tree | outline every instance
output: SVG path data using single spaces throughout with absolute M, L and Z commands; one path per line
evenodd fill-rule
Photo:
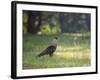
M 66 25 L 65 24 L 65 19 L 64 21 L 65 17 L 64 19 L 64 13 L 59 13 L 59 20 L 61 28 L 61 32 L 65 32 Z
M 40 30 L 41 20 L 42 22 L 41 16 L 42 18 L 42 13 L 38 11 L 28 11 L 28 24 L 27 31 L 30 33 L 35 34 Z

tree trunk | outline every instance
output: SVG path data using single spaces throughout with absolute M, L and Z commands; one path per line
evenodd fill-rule
M 59 17 L 61 29 L 61 32 L 65 32 L 65 27 L 66 27 L 64 18 L 64 14 L 63 13 L 59 13 Z
M 41 13 L 37 11 L 28 11 L 28 25 L 27 29 L 29 33 L 35 34 L 40 30 L 41 20 L 42 22 L 41 17 Z

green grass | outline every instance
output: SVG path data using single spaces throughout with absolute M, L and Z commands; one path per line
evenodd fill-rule
M 57 50 L 55 52 L 53 57 L 49 57 L 48 55 L 46 56 L 44 56 L 40 58 L 36 58 L 37 55 L 50 45 L 52 40 L 54 36 L 55 35 L 37 35 L 27 34 L 23 35 L 23 69 L 28 69 L 45 68 L 51 68 L 68 67 L 77 67 L 86 66 L 90 66 L 91 61 L 90 56 L 91 56 L 90 51 L 90 34 L 88 33 L 84 34 L 66 33 L 67 34 L 63 34 L 59 36 Z

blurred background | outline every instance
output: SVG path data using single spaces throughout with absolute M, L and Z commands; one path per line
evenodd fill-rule
M 69 13 L 65 12 L 67 13 L 59 12 L 51 12 L 35 11 L 23 11 L 23 26 L 24 26 L 23 28 L 24 34 L 30 33 L 35 34 L 56 34 L 60 32 L 63 33 L 77 33 L 90 32 L 90 14 L 82 13 Z
M 27 69 L 42 68 L 51 68 L 68 67 L 78 67 L 89 66 L 91 65 L 91 61 L 90 56 L 91 58 L 90 50 L 91 30 L 90 32 L 91 24 L 91 14 L 83 13 L 76 13 L 60 12 L 56 12 L 38 11 L 33 11 L 23 10 L 23 47 L 23 69 Z M 57 49 L 55 52 L 53 57 L 51 59 L 49 56 L 45 56 L 39 59 L 36 59 L 35 57 L 51 44 L 52 40 L 56 35 L 58 38 L 58 44 Z

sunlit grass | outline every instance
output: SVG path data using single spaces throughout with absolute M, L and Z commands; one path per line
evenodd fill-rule
M 23 69 L 28 69 L 45 68 L 50 68 L 67 67 L 73 67 L 90 66 L 91 59 L 90 58 L 91 54 L 90 53 L 90 37 L 89 33 L 81 34 L 77 33 L 79 34 L 71 33 L 73 34 L 66 33 L 68 34 L 60 35 L 59 36 L 57 50 L 55 52 L 53 57 L 49 57 L 48 55 L 46 56 L 44 56 L 40 58 L 36 58 L 37 55 L 47 47 L 49 46 L 54 36 L 55 35 L 35 35 L 27 34 L 23 36 Z M 77 35 L 79 36 L 76 36 Z

